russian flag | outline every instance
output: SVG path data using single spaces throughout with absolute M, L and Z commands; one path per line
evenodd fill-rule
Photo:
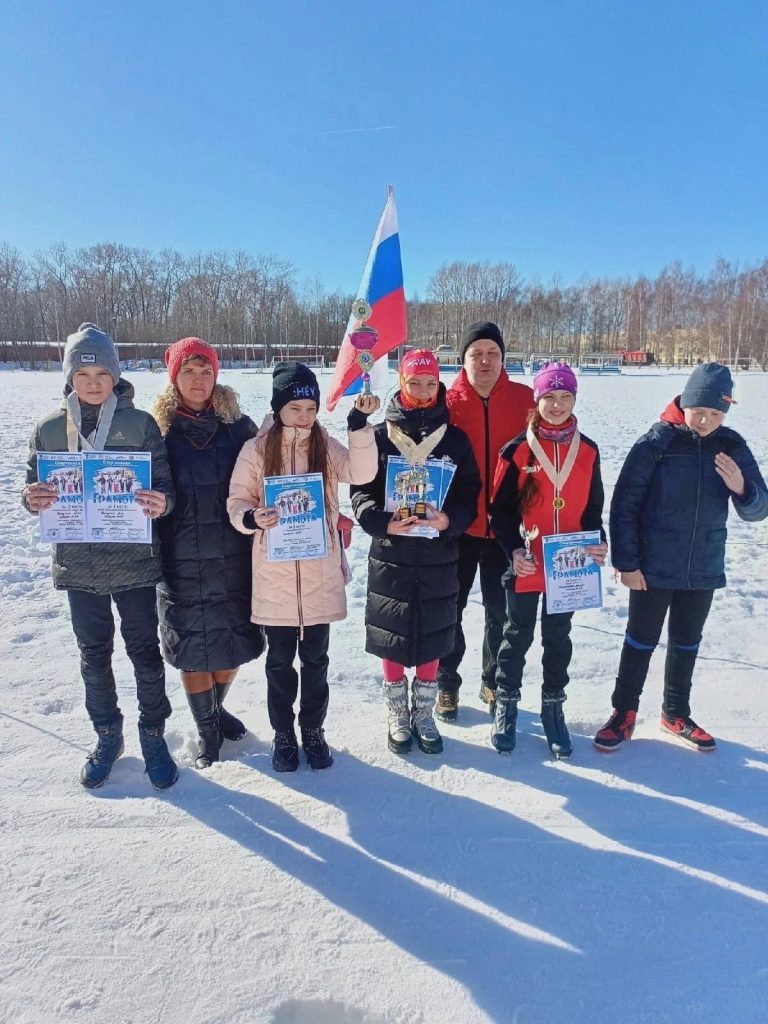
M 379 363 L 380 358 L 407 340 L 407 320 L 397 215 L 393 190 L 389 186 L 387 201 L 374 237 L 356 297 L 366 299 L 372 310 L 372 315 L 365 323 L 378 331 L 378 340 L 372 351 L 376 362 L 371 374 L 372 387 L 376 384 L 377 370 L 383 367 L 386 372 L 386 361 Z M 332 412 L 342 395 L 358 394 L 362 387 L 362 373 L 356 361 L 358 353 L 351 345 L 349 335 L 358 322 L 355 316 L 351 314 L 336 362 L 334 375 L 326 400 L 327 409 Z

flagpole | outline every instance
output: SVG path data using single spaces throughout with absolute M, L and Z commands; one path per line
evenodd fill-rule
M 404 352 L 404 346 L 406 342 L 402 342 L 396 349 L 398 363 L 400 363 L 402 360 Z M 386 187 L 387 189 L 387 202 L 393 195 L 394 189 L 393 185 L 388 183 Z

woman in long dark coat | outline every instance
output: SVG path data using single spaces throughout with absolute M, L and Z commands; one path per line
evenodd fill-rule
M 453 650 L 457 614 L 458 580 L 458 539 L 476 517 L 481 481 L 469 440 L 461 429 L 449 424 L 444 385 L 439 382 L 439 367 L 433 354 L 426 349 L 407 352 L 400 367 L 400 388 L 386 409 L 385 422 L 374 430 L 380 460 L 377 475 L 372 483 L 350 489 L 353 508 L 362 528 L 371 536 L 366 614 L 366 651 L 383 659 L 384 691 L 389 717 L 388 745 L 396 754 L 409 751 L 413 734 L 424 753 L 440 753 L 443 744 L 433 718 L 439 659 Z M 404 519 L 387 509 L 386 480 L 389 457 L 403 457 L 415 472 L 429 460 L 446 460 L 456 468 L 441 510 L 428 503 L 426 524 L 414 515 Z M 409 713 L 406 666 L 417 666 L 412 685 L 412 706 Z M 431 525 L 437 536 L 413 536 L 413 529 Z
M 264 649 L 263 629 L 251 622 L 251 539 L 232 529 L 226 507 L 232 471 L 243 443 L 258 432 L 254 422 L 240 411 L 235 391 L 217 383 L 218 361 L 216 350 L 199 338 L 185 338 L 169 346 L 165 356 L 171 382 L 156 401 L 153 412 L 163 434 L 178 498 L 172 513 L 163 520 L 161 529 L 163 578 L 157 588 L 161 644 L 165 659 L 179 671 L 198 730 L 199 750 L 195 767 L 204 768 L 218 760 L 221 739 L 239 740 L 247 733 L 244 724 L 222 707 L 239 666 L 258 657 Z

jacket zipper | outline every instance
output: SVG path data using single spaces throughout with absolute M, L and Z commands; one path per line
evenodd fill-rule
M 490 491 L 491 487 L 490 476 L 490 428 L 489 405 L 489 397 L 482 398 L 484 410 L 485 450 L 485 539 L 489 539 L 491 534 L 490 521 Z
M 297 603 L 299 623 L 299 639 L 303 641 L 304 635 L 303 608 L 302 604 L 301 585 L 301 579 L 300 560 L 295 561 Z M 294 427 L 294 437 L 291 450 L 291 472 L 294 476 L 296 472 L 296 447 L 299 435 L 298 429 Z
M 701 488 L 701 468 L 702 464 L 701 445 L 701 438 L 697 433 L 696 438 L 698 453 L 698 463 L 697 486 L 695 510 L 688 560 L 687 571 L 687 586 L 691 589 L 691 566 L 694 548 L 699 511 Z

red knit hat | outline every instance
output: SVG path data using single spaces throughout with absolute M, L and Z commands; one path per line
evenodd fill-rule
M 178 375 L 184 362 L 195 356 L 202 358 L 211 363 L 215 381 L 218 377 L 219 367 L 218 356 L 216 350 L 206 342 L 196 337 L 188 337 L 177 341 L 167 348 L 165 354 L 165 363 L 168 368 L 170 381 L 175 384 Z

